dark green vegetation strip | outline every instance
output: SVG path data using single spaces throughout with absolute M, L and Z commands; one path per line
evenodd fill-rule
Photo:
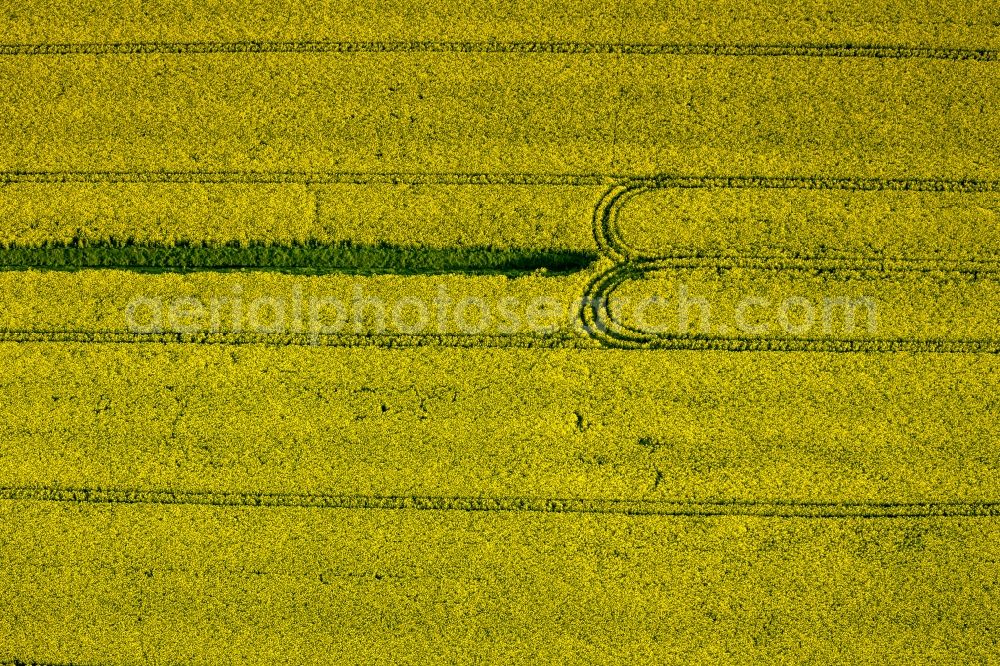
M 225 507 L 243 507 L 384 510 L 430 510 L 434 511 L 578 513 L 618 514 L 644 516 L 760 516 L 798 518 L 900 518 L 939 517 L 1000 517 L 1000 501 L 946 502 L 878 502 L 765 500 L 652 500 L 468 496 L 346 495 L 315 493 L 268 493 L 252 492 L 31 487 L 0 487 L 0 501 L 44 501 L 76 503 L 198 505 Z
M 528 250 L 481 247 L 454 248 L 403 247 L 384 245 L 360 245 L 347 242 L 334 244 L 308 243 L 281 245 L 258 243 L 246 244 L 206 245 L 189 243 L 165 244 L 148 244 L 124 242 L 75 242 L 37 246 L 12 246 L 0 248 L 0 270 L 19 270 L 32 269 L 74 271 L 84 269 L 123 269 L 141 272 L 176 272 L 250 270 L 264 270 L 300 274 L 350 273 L 355 274 L 427 274 L 456 273 L 517 275 L 542 270 L 550 274 L 564 274 L 584 269 L 598 258 L 594 253 L 563 250 Z

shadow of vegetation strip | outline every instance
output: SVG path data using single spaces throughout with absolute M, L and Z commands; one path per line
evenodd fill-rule
M 386 245 L 363 245 L 346 242 L 330 244 L 308 242 L 284 245 L 258 243 L 214 245 L 189 243 L 167 244 L 148 244 L 121 242 L 74 242 L 36 246 L 10 246 L 0 248 L 0 270 L 25 270 L 30 269 L 68 271 L 91 269 L 121 269 L 146 273 L 216 271 L 259 270 L 299 274 L 431 274 L 452 273 L 517 275 L 539 271 L 549 274 L 566 274 L 584 269 L 597 259 L 596 253 L 567 250 L 540 250 L 481 247 L 452 248 L 406 247 Z

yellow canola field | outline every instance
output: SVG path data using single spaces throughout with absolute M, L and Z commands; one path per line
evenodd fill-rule
M 647 2 L 301 2 L 297 0 L 120 3 L 27 1 L 0 16 L 0 664 L 439 663 L 725 663 L 992 664 L 997 653 L 1000 387 L 1000 12 L 991 2 Z

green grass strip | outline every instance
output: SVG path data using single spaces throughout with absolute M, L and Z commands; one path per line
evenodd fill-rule
M 596 260 L 597 254 L 579 251 L 508 249 L 485 247 L 450 248 L 404 247 L 385 245 L 361 245 L 348 242 L 329 244 L 310 242 L 280 245 L 262 243 L 213 245 L 192 243 L 158 244 L 110 241 L 88 242 L 74 241 L 70 243 L 0 247 L 0 270 L 44 270 L 75 271 L 87 269 L 120 269 L 146 273 L 255 270 L 302 274 L 350 273 L 355 274 L 428 274 L 454 273 L 518 275 L 538 271 L 559 275 L 582 270 Z

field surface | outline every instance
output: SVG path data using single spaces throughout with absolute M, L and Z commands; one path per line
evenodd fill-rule
M 989 2 L 650 0 L 626 3 L 490 0 L 366 3 L 323 1 L 114 2 L 29 0 L 0 10 L 0 665 L 431 663 L 760 664 L 998 664 L 1000 655 L 1000 6 Z

